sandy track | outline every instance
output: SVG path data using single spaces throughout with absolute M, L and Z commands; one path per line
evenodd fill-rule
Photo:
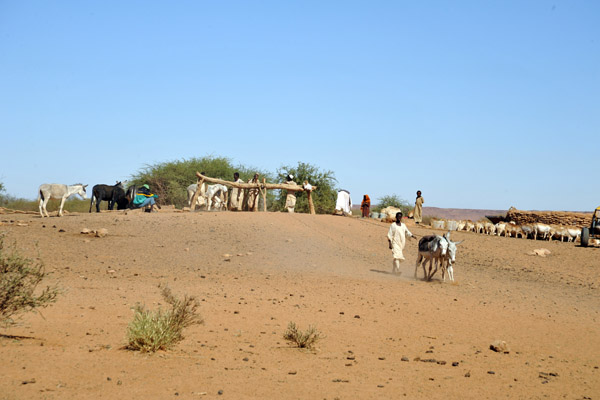
M 55 282 L 66 290 L 57 303 L 39 314 L 27 314 L 20 325 L 2 332 L 27 339 L 0 337 L 0 399 L 46 398 L 50 399 L 135 397 L 162 398 L 418 398 L 596 398 L 600 396 L 599 249 L 578 247 L 571 244 L 483 236 L 470 233 L 453 233 L 453 240 L 462 240 L 455 269 L 456 284 L 413 280 L 416 241 L 408 241 L 402 276 L 391 275 L 391 254 L 387 247 L 387 224 L 352 218 L 275 213 L 178 213 L 167 210 L 154 214 L 131 213 L 72 214 L 62 218 L 43 219 L 29 215 L 2 216 L 0 230 L 26 254 L 33 257 L 39 252 Z M 201 299 L 201 312 L 207 323 L 186 330 L 186 339 L 168 352 L 148 355 L 120 350 L 132 315 L 131 307 L 139 301 L 154 309 L 162 302 L 157 285 L 166 282 L 176 294 L 192 294 Z M 326 335 L 313 353 L 292 348 L 281 337 L 290 320 L 305 328 L 311 323 Z M 496 339 L 505 340 L 511 348 L 509 355 L 492 352 L 488 346 Z M 84 228 L 109 230 L 106 238 L 91 238 L 78 233 Z M 553 253 L 545 258 L 527 255 L 532 249 L 546 247 Z M 409 225 L 414 234 L 423 235 L 435 231 Z

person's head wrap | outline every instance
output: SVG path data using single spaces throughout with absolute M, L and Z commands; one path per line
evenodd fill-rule
M 145 185 L 141 186 L 149 190 L 150 189 L 148 184 L 143 184 Z

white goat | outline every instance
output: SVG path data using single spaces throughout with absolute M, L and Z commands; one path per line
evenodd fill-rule
M 450 232 L 449 232 L 443 236 L 448 243 L 448 249 L 446 257 L 442 261 L 442 280 L 445 281 L 444 273 L 447 269 L 448 276 L 452 282 L 454 282 L 453 269 L 453 264 L 455 263 L 456 259 L 457 250 L 457 246 L 464 241 L 454 242 L 450 241 Z
M 228 188 L 224 185 L 220 184 L 216 184 L 214 185 L 209 185 L 206 191 L 207 205 L 207 210 L 210 211 L 212 206 L 216 209 L 226 209 L 227 203 Z
M 534 234 L 534 240 L 537 240 L 538 236 L 542 236 L 542 239 L 546 240 L 550 240 L 552 236 L 551 231 L 551 227 L 548 225 L 541 223 L 535 223 L 533 224 Z
M 580 236 L 581 234 L 581 229 L 573 227 L 569 227 L 568 229 L 567 227 L 568 237 L 568 242 L 573 242 L 577 240 Z
M 527 239 L 530 234 L 533 238 L 534 236 L 534 230 L 533 226 L 529 224 L 524 224 L 526 225 L 521 225 L 521 229 L 523 234 L 523 238 Z
M 46 216 L 49 217 L 46 207 L 49 200 L 52 198 L 61 200 L 58 216 L 63 216 L 63 207 L 66 200 L 73 195 L 80 195 L 85 201 L 86 197 L 86 187 L 89 185 L 77 184 L 72 185 L 56 184 L 41 184 L 38 190 L 39 211 L 42 217 Z
M 494 235 L 496 231 L 496 227 L 493 223 L 489 222 L 485 222 L 484 225 L 484 232 L 489 235 Z

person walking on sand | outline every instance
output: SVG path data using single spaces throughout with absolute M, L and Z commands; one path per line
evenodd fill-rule
M 389 243 L 389 247 L 392 251 L 393 257 L 393 266 L 392 273 L 400 273 L 400 262 L 405 260 L 403 252 L 406 242 L 405 237 L 407 233 L 410 238 L 416 239 L 416 236 L 412 234 L 402 222 L 402 212 L 398 212 L 396 215 L 396 221 L 391 224 L 387 237 Z
M 363 218 L 367 218 L 369 217 L 370 209 L 370 200 L 369 196 L 365 194 L 361 203 L 362 216 Z
M 414 210 L 413 216 L 416 224 L 420 224 L 422 221 L 422 206 L 424 202 L 424 200 L 422 196 L 421 197 L 421 192 L 420 190 L 416 193 L 417 195 Z

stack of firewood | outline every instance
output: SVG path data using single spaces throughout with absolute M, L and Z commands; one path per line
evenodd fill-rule
M 513 221 L 518 225 L 530 224 L 533 223 L 538 222 L 550 225 L 572 226 L 581 227 L 590 226 L 591 222 L 592 213 L 560 212 L 562 211 L 525 211 L 512 208 L 507 212 L 506 221 Z

